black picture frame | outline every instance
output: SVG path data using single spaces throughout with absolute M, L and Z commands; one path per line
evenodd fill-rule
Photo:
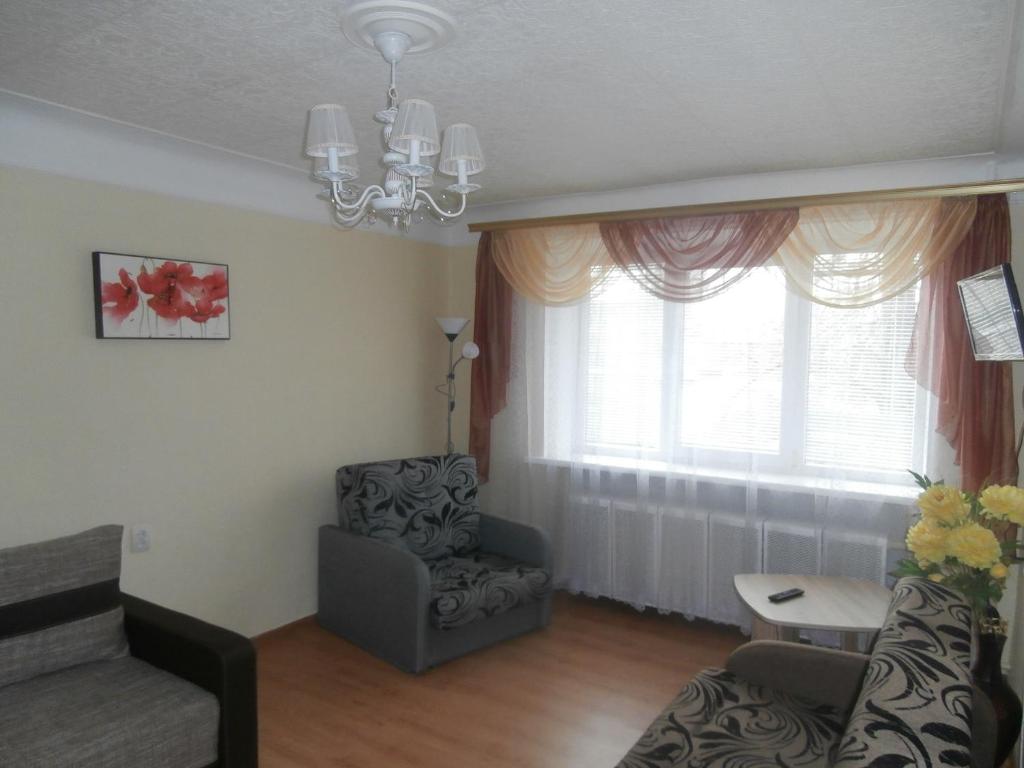
M 230 277 L 228 264 L 171 258 L 160 258 L 107 251 L 93 251 L 92 255 L 95 331 L 97 339 L 172 340 L 230 340 Z

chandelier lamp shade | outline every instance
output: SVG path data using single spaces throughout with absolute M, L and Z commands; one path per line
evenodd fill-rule
M 380 160 L 381 183 L 358 186 L 359 167 L 355 159 L 359 149 L 346 108 L 338 104 L 318 104 L 309 110 L 305 152 L 313 161 L 313 180 L 324 187 L 320 195 L 329 201 L 334 219 L 341 227 L 352 228 L 364 221 L 372 225 L 382 216 L 392 225 L 404 229 L 429 215 L 441 223 L 450 223 L 466 211 L 467 195 L 481 188 L 468 178 L 484 170 L 485 162 L 475 127 L 466 123 L 454 123 L 439 133 L 435 108 L 430 102 L 415 97 L 399 101 L 396 84 L 396 67 L 407 51 L 422 52 L 443 45 L 453 34 L 454 22 L 447 14 L 424 3 L 402 0 L 366 0 L 349 5 L 343 16 L 344 33 L 359 46 L 375 48 L 390 66 L 391 76 L 386 95 L 386 108 L 376 112 L 373 119 L 382 124 Z M 453 178 L 436 197 L 425 190 L 435 185 L 435 171 Z

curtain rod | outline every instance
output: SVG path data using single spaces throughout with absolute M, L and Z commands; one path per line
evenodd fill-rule
M 672 217 L 692 216 L 794 207 L 891 200 L 1004 193 L 1024 190 L 1024 178 L 983 182 L 973 182 L 950 185 L 787 197 L 663 207 L 510 220 L 471 223 L 468 227 L 470 232 L 508 230 L 512 229 Z

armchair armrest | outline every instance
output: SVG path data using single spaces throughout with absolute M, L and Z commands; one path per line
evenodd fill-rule
M 256 768 L 258 747 L 255 649 L 249 638 L 133 596 L 122 594 L 125 617 L 125 629 L 132 655 L 194 684 L 216 695 L 221 709 L 218 744 L 218 767 L 223 768 Z
M 319 530 L 319 565 L 318 622 L 327 629 L 338 634 L 407 671 L 418 672 L 427 667 L 426 640 L 429 622 L 430 575 L 426 564 L 414 554 L 403 548 L 371 538 L 354 534 L 333 525 L 324 525 Z
M 844 713 L 849 712 L 855 704 L 870 656 L 789 642 L 767 641 L 754 641 L 741 646 L 732 653 L 726 663 L 727 670 L 753 683 L 807 698 L 818 702 L 832 705 Z
M 550 539 L 546 532 L 536 527 L 485 514 L 480 514 L 480 546 L 483 551 L 501 555 L 534 567 L 545 568 L 550 574 L 552 567 L 552 557 Z

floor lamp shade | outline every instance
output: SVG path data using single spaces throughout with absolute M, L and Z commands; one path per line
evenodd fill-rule
M 453 317 L 437 317 L 436 321 L 446 336 L 452 341 L 457 337 L 469 322 L 467 318 Z

